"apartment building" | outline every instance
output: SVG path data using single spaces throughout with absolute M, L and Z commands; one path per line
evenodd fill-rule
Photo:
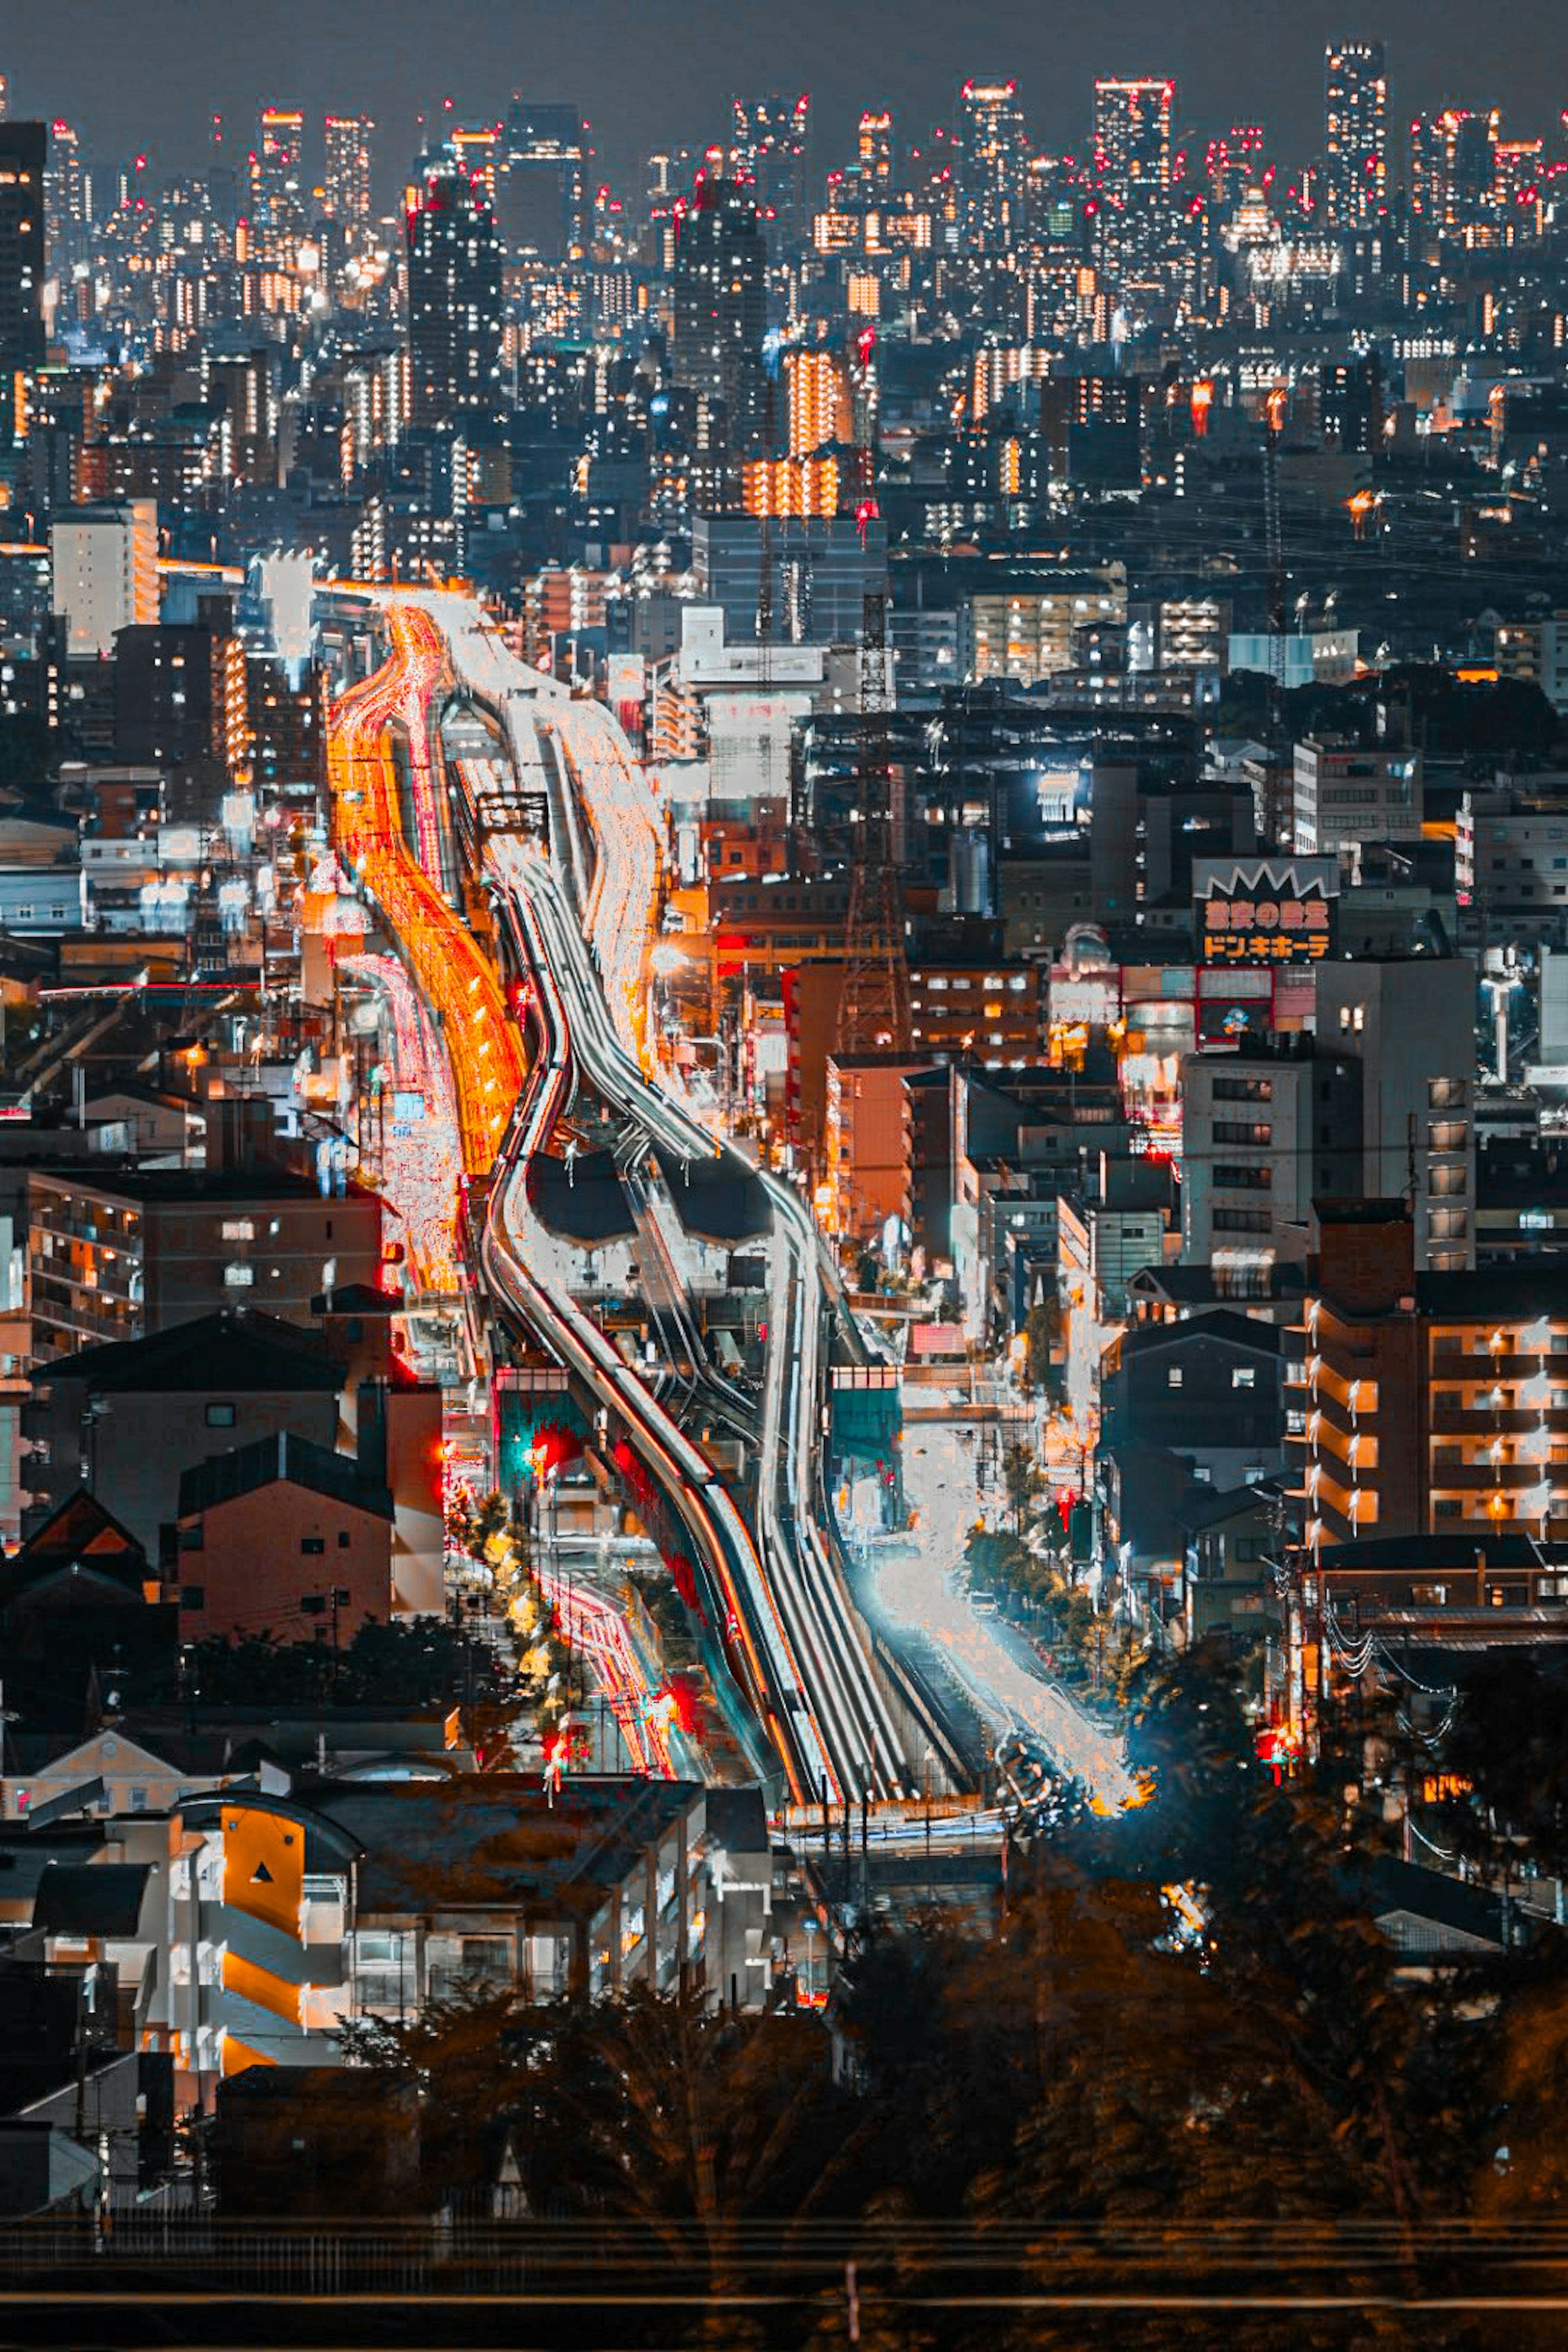
M 1415 1265 L 1415 1228 L 1405 1201 L 1386 1199 L 1320 1202 L 1320 1235 L 1287 1393 L 1289 1427 L 1301 1461 L 1306 1546 L 1312 1552 L 1372 1533 L 1534 1537 L 1545 1542 L 1568 1536 L 1568 1260 L 1546 1255 L 1474 1271 L 1423 1272 Z
M 1283 1033 L 1249 1041 L 1240 1051 L 1211 1048 L 1183 1056 L 1183 1257 L 1191 1264 L 1209 1264 L 1218 1257 L 1300 1260 L 1306 1254 L 1313 1197 L 1353 1192 L 1360 1182 L 1362 1074 L 1358 1062 L 1302 1033 Z
M 1294 745 L 1292 782 L 1294 847 L 1298 854 L 1332 856 L 1363 842 L 1420 838 L 1424 812 L 1423 755 L 1411 746 L 1379 743 L 1368 746 L 1342 736 L 1310 736 Z
M 1475 1196 L 1476 973 L 1469 958 L 1402 955 L 1321 962 L 1315 972 L 1315 1027 L 1320 1051 L 1353 1057 L 1361 1071 L 1360 1144 L 1363 1174 L 1354 1190 L 1366 1197 L 1387 1197 L 1410 1192 L 1415 1202 L 1416 1265 L 1453 1273 L 1476 1263 Z
M 28 1259 L 34 1362 L 42 1363 L 95 1343 L 130 1339 L 237 1305 L 252 1305 L 293 1322 L 310 1323 L 312 1299 L 334 1286 L 376 1289 L 381 1282 L 383 1204 L 377 1196 L 355 1186 L 335 1198 L 305 1177 L 272 1165 L 195 1170 L 130 1168 L 108 1171 L 85 1164 L 31 1171 L 28 1180 Z
M 1568 775 L 1540 775 L 1523 783 L 1501 782 L 1493 787 L 1464 791 L 1455 821 L 1455 886 L 1461 911 L 1482 943 L 1516 941 L 1568 944 Z

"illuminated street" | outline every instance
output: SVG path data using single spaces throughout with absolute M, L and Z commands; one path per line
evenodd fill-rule
M 891 1621 L 928 1639 L 998 1739 L 1016 1730 L 1032 1738 L 1060 1766 L 1108 1803 L 1120 1802 L 1132 1789 L 1121 1759 L 1121 1741 L 1048 1679 L 1020 1637 L 969 1601 L 959 1569 L 967 1535 L 982 1513 L 975 1476 L 978 1444 L 960 1438 L 953 1424 L 914 1423 L 905 1460 L 905 1487 L 919 1523 L 912 1534 L 870 1548 L 877 1597 Z

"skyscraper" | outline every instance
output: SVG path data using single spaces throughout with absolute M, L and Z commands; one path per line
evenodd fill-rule
M 1100 79 L 1095 84 L 1093 151 L 1095 250 L 1100 265 L 1121 283 L 1147 278 L 1162 248 L 1169 217 L 1173 172 L 1173 81 L 1165 76 Z
M 73 263 L 86 257 L 87 192 L 79 139 L 73 128 L 63 121 L 56 121 L 49 125 L 48 160 L 45 176 L 45 216 L 47 267 L 52 277 L 61 285 L 69 278 Z
M 1120 205 L 1141 195 L 1168 191 L 1172 179 L 1172 146 L 1174 82 L 1166 77 L 1097 79 L 1094 95 L 1094 173 L 1100 194 Z
M 891 192 L 893 174 L 893 124 L 889 109 L 863 110 L 858 131 L 857 163 L 861 193 L 870 199 L 884 202 Z
M 278 226 L 300 203 L 302 165 L 303 116 L 300 111 L 268 108 L 260 115 L 258 144 L 250 158 L 251 207 L 257 223 Z
M 1330 44 L 1325 51 L 1324 185 L 1327 221 L 1331 227 L 1352 227 L 1372 222 L 1385 210 L 1387 195 L 1388 94 L 1384 44 L 1375 41 Z
M 1416 117 L 1411 123 L 1410 207 L 1431 229 L 1450 231 L 1473 223 L 1495 201 L 1500 117 L 1496 108 L 1484 111 L 1452 109 Z
M 742 457 L 762 436 L 766 406 L 766 380 L 762 349 L 766 329 L 766 245 L 755 195 L 749 184 L 702 177 L 688 198 L 680 221 L 674 269 L 672 372 L 675 383 L 725 403 L 726 440 L 732 457 Z
M 499 189 L 499 168 L 503 141 L 503 125 L 498 121 L 484 125 L 455 128 L 450 131 L 451 145 L 471 178 L 480 183 L 493 213 L 497 210 Z
M 406 192 L 405 214 L 409 291 L 409 332 L 414 424 L 424 426 L 494 415 L 499 406 L 502 313 L 500 257 L 495 219 L 481 184 L 470 177 L 450 148 L 433 151 L 421 159 L 419 180 Z
M 808 209 L 809 98 L 804 94 L 793 100 L 778 95 L 732 100 L 731 169 L 755 182 L 758 201 L 774 251 L 793 253 L 805 239 Z
M 552 264 L 582 262 L 586 258 L 587 240 L 584 173 L 584 122 L 576 106 L 560 103 L 541 104 L 516 97 L 507 118 L 498 159 L 496 212 L 501 239 L 509 262 L 530 258 Z
M 1015 82 L 965 82 L 961 94 L 962 168 L 965 235 L 973 249 L 994 252 L 1014 245 L 1022 231 L 1026 159 L 1023 113 L 1016 100 Z
M 374 124 L 367 116 L 343 117 L 329 114 L 324 120 L 325 158 L 323 197 L 324 210 L 351 236 L 370 221 L 372 210 L 372 144 Z
M 0 442 L 10 437 L 22 407 L 20 379 L 40 366 L 46 353 L 43 299 L 46 268 L 45 183 L 47 141 L 43 122 L 0 121 Z

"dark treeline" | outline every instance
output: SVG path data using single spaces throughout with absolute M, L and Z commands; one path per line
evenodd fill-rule
M 1372 1924 L 1366 1874 L 1398 1835 L 1386 1796 L 1422 1759 L 1392 1708 L 1333 1710 L 1318 1762 L 1279 1784 L 1259 1766 L 1226 1661 L 1202 1653 L 1146 1678 L 1133 1749 L 1157 1786 L 1152 1802 L 1114 1820 L 1065 1804 L 1011 1851 L 1005 1913 L 994 1929 L 954 1916 L 868 1926 L 854 1940 L 828 2014 L 730 2015 L 678 1996 L 546 2006 L 481 1990 L 399 2025 L 354 2028 L 355 2055 L 419 2091 L 424 2202 L 480 2210 L 502 2165 L 543 2244 L 591 2248 L 594 2277 L 646 2288 L 641 2308 L 559 2315 L 560 2343 L 1003 2347 L 1045 2345 L 1478 2345 L 1557 2340 L 1549 2315 L 1437 2306 L 1542 2281 L 1498 2242 L 1525 2248 L 1562 2213 L 1568 2170 L 1557 2121 L 1568 2079 L 1568 1997 L 1560 1933 L 1440 1967 L 1397 1953 Z M 1508 1707 L 1532 1759 L 1504 1759 L 1549 1863 L 1559 1833 L 1563 1720 L 1520 1668 L 1508 1692 L 1480 1685 L 1464 1726 L 1480 1776 L 1464 1804 L 1473 1823 L 1494 1816 L 1480 1746 Z

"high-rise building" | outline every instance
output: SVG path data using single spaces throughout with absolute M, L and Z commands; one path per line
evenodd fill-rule
M 340 223 L 348 235 L 368 225 L 372 213 L 372 142 L 375 125 L 367 116 L 327 115 L 324 124 L 325 148 L 323 205 L 328 215 Z
M 1095 247 L 1100 262 L 1119 278 L 1147 274 L 1163 246 L 1173 178 L 1173 80 L 1163 77 L 1100 79 L 1095 84 L 1093 149 Z
M 303 117 L 300 111 L 268 108 L 260 115 L 258 143 L 250 159 L 251 205 L 257 222 L 270 226 L 279 225 L 300 203 L 302 174 Z
M 45 217 L 47 268 L 58 284 L 69 278 L 74 262 L 86 257 L 87 190 L 79 139 L 73 128 L 63 121 L 54 121 L 49 127 L 48 158 L 45 177 Z
M 1470 224 L 1496 200 L 1500 115 L 1496 108 L 1484 111 L 1451 109 L 1415 117 L 1410 124 L 1410 207 L 1432 231 L 1451 232 Z
M 1331 43 L 1325 49 L 1324 153 L 1324 194 L 1327 221 L 1331 227 L 1352 227 L 1371 223 L 1385 211 L 1387 198 L 1388 90 L 1384 44 L 1376 41 Z
M 862 192 L 868 199 L 883 201 L 891 194 L 894 166 L 893 119 L 889 109 L 863 110 L 858 131 L 857 163 Z
M 994 253 L 1016 244 L 1022 231 L 1026 159 L 1023 113 L 1017 102 L 1016 82 L 970 82 L 963 84 L 960 106 L 964 227 L 972 249 Z
M 495 219 L 481 185 L 468 176 L 452 149 L 432 151 L 422 158 L 418 181 L 407 192 L 405 210 L 413 422 L 424 426 L 495 415 L 499 405 L 502 317 L 500 260 Z
M 23 379 L 40 365 L 45 356 L 44 288 L 46 268 L 45 187 L 47 139 L 43 122 L 0 121 L 0 444 L 10 438 L 20 421 Z
M 198 598 L 196 623 L 133 626 L 120 633 L 115 645 L 115 742 L 117 758 L 135 765 L 166 765 L 196 771 L 185 787 L 197 802 L 240 781 L 248 769 L 249 734 L 245 648 L 236 628 L 232 599 L 221 594 Z
M 793 458 L 806 458 L 828 445 L 850 443 L 854 438 L 853 407 L 846 360 L 840 353 L 822 349 L 795 348 L 784 354 L 788 455 Z
M 509 111 L 497 165 L 496 215 L 507 260 L 535 259 L 552 264 L 581 262 L 586 258 L 587 235 L 584 174 L 584 125 L 578 108 L 566 103 L 538 104 L 517 97 Z
M 1476 1144 L 1473 1120 L 1476 1067 L 1474 964 L 1466 957 L 1407 956 L 1321 962 L 1316 968 L 1316 1030 L 1321 1049 L 1351 1055 L 1362 1065 L 1362 1191 L 1369 1195 L 1404 1195 L 1414 1202 L 1415 1263 L 1424 1269 L 1456 1270 L 1475 1265 Z
M 763 433 L 767 389 L 763 351 L 766 327 L 766 241 L 753 189 L 736 182 L 703 177 L 697 182 L 681 215 L 674 268 L 672 370 L 675 383 L 725 403 L 725 439 L 732 458 L 745 455 Z
M 1100 194 L 1114 202 L 1125 202 L 1136 196 L 1168 190 L 1172 183 L 1174 82 L 1166 77 L 1096 80 L 1094 97 L 1094 173 Z
M 500 162 L 503 149 L 503 127 L 500 121 L 484 125 L 455 128 L 450 133 L 452 146 L 470 177 L 481 185 L 493 213 L 497 207 Z
M 792 254 L 805 240 L 807 221 L 810 122 L 809 98 L 804 94 L 794 100 L 776 95 L 733 100 L 731 164 L 737 176 L 754 181 L 758 202 L 774 252 Z
M 68 509 L 51 526 L 53 612 L 69 616 L 68 650 L 73 656 L 111 655 L 117 632 L 127 627 L 153 625 L 159 618 L 157 508 L 153 500 L 138 499 L 114 504 L 85 505 Z
M 4 72 L 0 72 L 0 123 L 8 119 L 9 108 L 9 84 L 8 78 Z

